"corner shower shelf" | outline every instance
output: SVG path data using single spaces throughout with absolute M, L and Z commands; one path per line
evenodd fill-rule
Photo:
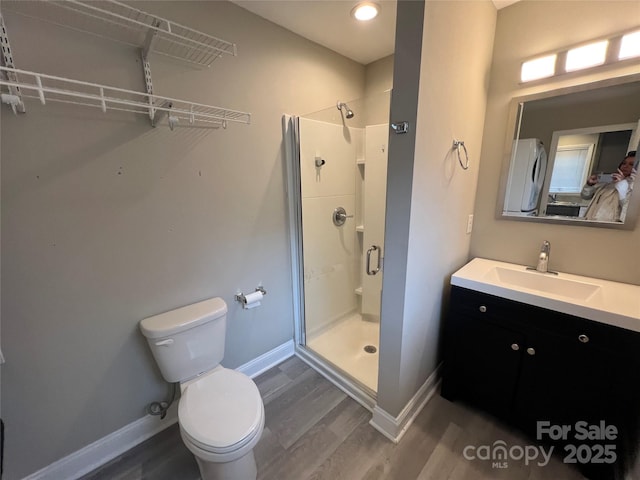
M 357 295 L 361 295 L 363 294 L 363 290 L 362 286 L 355 288 L 355 294 Z
M 13 2 L 6 10 L 20 14 L 41 19 L 52 23 L 145 49 L 149 46 L 150 38 L 153 38 L 152 52 L 204 66 L 210 66 L 214 60 L 223 55 L 236 55 L 236 45 L 232 43 L 190 28 L 158 16 L 150 14 L 115 0 L 90 1 L 86 0 L 50 0 L 46 2 Z
M 360 233 L 364 232 L 364 225 L 357 225 L 355 228 L 356 232 Z
M 178 119 L 186 120 L 190 125 L 202 123 L 212 126 L 226 128 L 228 122 L 249 124 L 251 115 L 245 112 L 238 111 L 139 92 L 22 70 L 0 66 L 0 72 L 5 73 L 0 78 L 0 85 L 21 90 L 22 96 L 30 98 L 39 98 L 42 104 L 50 101 L 68 103 L 100 108 L 104 111 L 114 110 L 145 114 L 149 116 L 153 123 L 166 114 Z M 8 103 L 13 95 L 2 95 L 3 102 Z M 32 91 L 31 95 L 25 94 Z

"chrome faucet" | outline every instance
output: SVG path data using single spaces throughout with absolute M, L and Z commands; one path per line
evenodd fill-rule
M 548 264 L 550 252 L 550 241 L 545 240 L 542 245 L 539 255 L 538 262 L 536 268 L 537 272 L 548 273 Z
M 548 270 L 548 264 L 550 256 L 550 250 L 551 246 L 549 241 L 545 240 L 542 245 L 539 254 L 537 266 L 535 267 L 530 266 L 526 267 L 526 270 L 531 270 L 536 271 L 542 273 L 549 274 L 558 275 L 558 272 L 554 271 Z

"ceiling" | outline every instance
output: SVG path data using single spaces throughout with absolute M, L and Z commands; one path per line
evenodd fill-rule
M 351 17 L 350 12 L 359 1 L 355 0 L 231 0 L 241 7 L 316 43 L 326 47 L 361 64 L 365 65 L 392 54 L 394 50 L 395 38 L 396 0 L 375 0 L 381 7 L 380 15 L 370 22 L 358 22 Z M 501 9 L 519 0 L 492 0 L 497 9 Z
M 377 1 L 381 8 L 379 16 L 368 22 L 358 22 L 349 14 L 358 1 L 356 0 L 248 0 L 232 0 L 238 5 L 299 35 L 365 65 L 393 53 L 395 40 L 396 0 L 387 0 Z

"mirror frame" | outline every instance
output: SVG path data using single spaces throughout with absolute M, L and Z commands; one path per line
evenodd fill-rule
M 634 230 L 640 216 L 640 179 L 636 179 L 639 185 L 636 185 L 637 193 L 631 195 L 624 223 L 595 221 L 579 218 L 544 216 L 546 217 L 503 215 L 509 170 L 511 162 L 513 143 L 518 128 L 521 108 L 522 103 L 543 99 L 562 96 L 568 94 L 582 92 L 640 81 L 640 74 L 633 74 L 624 76 L 550 90 L 512 98 L 509 107 L 506 138 L 504 143 L 503 156 L 495 215 L 496 219 L 501 220 L 518 221 L 559 225 L 583 226 L 624 230 Z M 545 182 L 549 181 L 545 177 Z

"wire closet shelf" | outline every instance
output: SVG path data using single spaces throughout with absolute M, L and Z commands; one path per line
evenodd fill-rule
M 124 111 L 149 115 L 152 121 L 159 116 L 156 112 L 162 112 L 187 122 L 192 125 L 201 122 L 209 125 L 226 127 L 227 122 L 250 124 L 251 117 L 249 113 L 196 103 L 108 86 L 1 66 L 0 86 L 20 88 L 23 97 L 39 99 L 42 104 L 50 101 L 75 104 L 99 108 L 105 112 L 109 110 Z M 11 80 L 11 74 L 20 80 Z
M 236 45 L 232 43 L 155 15 L 150 14 L 115 0 L 86 1 L 76 0 L 49 0 L 45 2 L 32 2 L 28 1 L 12 3 L 7 10 L 20 14 L 37 18 L 69 28 L 113 40 L 133 46 L 144 47 L 149 31 L 155 35 L 153 52 L 202 66 L 209 66 L 218 58 L 224 55 L 236 56 Z

